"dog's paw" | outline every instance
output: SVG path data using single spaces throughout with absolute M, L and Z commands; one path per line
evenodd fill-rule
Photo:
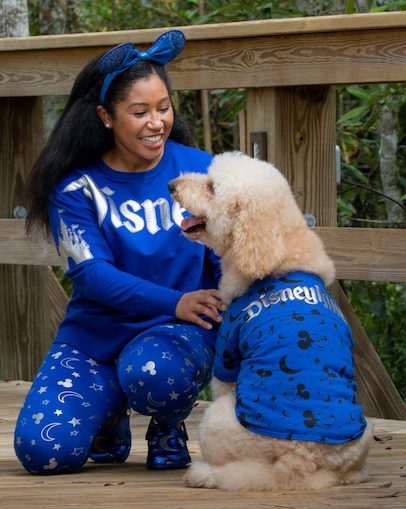
M 183 478 L 184 482 L 188 487 L 205 488 L 215 488 L 216 486 L 213 476 L 213 471 L 208 463 L 198 461 L 194 461 L 188 469 L 186 473 Z

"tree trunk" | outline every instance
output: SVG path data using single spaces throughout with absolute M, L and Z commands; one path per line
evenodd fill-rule
M 3 0 L 0 4 L 0 37 L 13 37 L 28 36 L 29 34 L 28 11 L 27 0 Z
M 395 115 L 386 105 L 382 109 L 380 120 L 380 147 L 379 152 L 381 177 L 384 194 L 391 198 L 391 200 L 386 200 L 387 219 L 391 226 L 395 226 L 406 222 L 406 214 L 404 209 L 395 202 L 401 203 L 401 198 L 402 194 L 399 180 L 399 168 L 397 164 L 397 151 L 398 139 L 395 119 Z
M 356 0 L 355 5 L 356 3 L 356 12 L 361 13 L 367 13 L 369 12 L 369 8 L 368 1 L 366 0 Z
M 41 35 L 51 35 L 65 33 L 77 32 L 76 0 L 40 0 L 39 9 L 39 29 Z M 47 96 L 42 98 L 43 110 L 44 141 L 47 140 L 55 124 L 59 117 L 66 99 L 65 97 L 51 96 Z
M 346 11 L 346 0 L 297 0 L 296 5 L 297 9 L 302 12 L 309 16 L 331 15 L 336 14 L 344 14 Z

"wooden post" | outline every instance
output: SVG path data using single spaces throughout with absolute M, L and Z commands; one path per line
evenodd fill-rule
M 337 202 L 335 155 L 336 137 L 335 88 L 331 86 L 297 86 L 254 89 L 247 89 L 246 138 L 247 152 L 253 156 L 253 150 L 259 150 L 251 141 L 264 139 L 261 133 L 267 133 L 266 144 L 267 157 L 288 179 L 299 205 L 304 213 L 314 218 L 314 225 L 333 227 L 337 225 Z M 341 288 L 336 281 L 331 291 L 339 301 L 353 330 L 356 341 L 354 356 L 357 372 L 358 398 L 369 416 L 396 419 L 406 419 L 406 408 L 376 353 L 359 321 L 355 323 L 355 316 Z M 394 401 L 394 405 L 388 404 L 387 400 Z M 370 377 L 372 371 L 376 376 Z
M 0 337 L 2 353 L 0 357 L 0 380 L 32 379 L 50 343 L 50 324 L 48 294 L 48 268 L 25 265 L 0 265 Z M 0 105 L 0 218 L 12 218 L 16 207 L 23 204 L 23 187 L 26 176 L 35 159 L 42 144 L 41 98 L 0 98 Z
M 267 147 L 268 159 L 285 175 L 292 187 L 296 198 L 303 212 L 314 215 L 317 226 L 336 226 L 335 137 L 335 96 L 334 87 L 305 86 L 298 87 L 247 89 L 247 140 L 249 144 L 250 133 L 267 132 Z

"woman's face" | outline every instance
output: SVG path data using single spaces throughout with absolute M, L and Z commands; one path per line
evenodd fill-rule
M 174 122 L 174 114 L 167 87 L 158 75 L 154 73 L 147 78 L 136 81 L 129 90 L 127 97 L 122 101 L 115 104 L 114 118 L 102 106 L 98 106 L 98 113 L 105 125 L 109 125 L 112 129 L 115 142 L 114 147 L 104 155 L 105 162 L 114 169 L 131 172 L 136 171 L 145 171 L 154 167 L 160 160 L 164 152 L 165 143 L 169 136 Z

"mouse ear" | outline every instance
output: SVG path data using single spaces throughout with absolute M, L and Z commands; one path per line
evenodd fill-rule
M 252 280 L 261 279 L 271 274 L 281 263 L 286 255 L 286 249 L 277 213 L 271 211 L 269 202 L 262 203 L 258 196 L 257 200 L 247 199 L 243 196 L 238 199 L 235 211 L 230 254 L 233 258 L 233 264 L 242 275 Z

